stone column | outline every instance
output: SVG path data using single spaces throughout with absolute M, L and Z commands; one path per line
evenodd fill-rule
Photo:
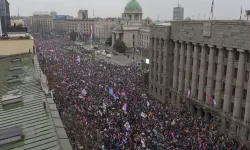
M 194 45 L 193 61 L 192 74 L 192 80 L 191 91 L 191 95 L 194 99 L 197 95 L 196 96 L 197 91 L 196 93 L 197 89 L 197 85 L 198 71 L 198 47 L 197 43 L 193 43 Z
M 161 69 L 162 62 L 162 58 L 161 53 L 162 55 L 161 51 L 162 53 L 162 49 L 161 45 L 162 41 L 160 38 L 159 40 L 159 50 L 158 48 L 159 52 L 159 56 L 158 60 L 159 64 L 158 75 L 159 73 L 159 78 L 158 83 L 161 84 L 162 70 L 161 71 L 162 67 Z M 164 42 L 165 41 L 163 41 L 163 42 Z
M 174 41 L 175 42 L 174 57 L 174 65 L 173 80 L 173 89 L 177 89 L 177 85 L 178 75 L 178 65 L 179 59 L 178 61 L 179 56 L 179 52 L 178 43 L 175 39 Z
M 250 122 L 250 112 L 249 114 L 250 110 L 250 80 L 248 80 L 247 94 L 246 103 L 245 109 L 244 120 L 247 124 L 248 123 Z
M 184 56 L 185 58 L 184 49 L 184 41 L 181 42 L 180 57 L 179 72 L 179 79 L 178 90 L 179 92 L 183 92 L 184 82 Z
M 240 117 L 241 113 L 241 103 L 243 96 L 244 80 L 245 63 L 245 55 L 244 50 L 241 50 L 239 49 L 240 54 L 238 64 L 238 69 L 236 82 L 236 86 L 234 102 L 234 107 L 233 116 L 236 117 Z
M 115 36 L 113 32 L 112 35 L 112 47 L 115 43 Z
M 214 51 L 214 46 L 212 45 L 208 46 L 210 47 L 209 60 L 208 68 L 207 79 L 207 86 L 206 93 L 210 96 L 212 96 L 213 80 L 214 81 L 213 79 L 214 73 L 214 59 L 215 55 L 214 53 L 215 49 Z
M 185 64 L 186 62 L 185 71 L 186 69 L 185 74 L 185 85 L 184 89 L 185 88 L 184 90 L 187 94 L 187 88 L 190 88 L 191 69 L 191 61 L 192 51 L 191 47 L 192 49 L 192 45 L 191 43 L 187 43 L 187 58 Z
M 202 46 L 201 59 L 200 67 L 199 82 L 199 89 L 198 96 L 198 100 L 204 102 L 204 96 L 205 98 L 204 91 L 205 79 L 206 63 L 206 50 L 205 45 L 200 45 Z
M 155 37 L 154 40 L 155 45 L 153 46 L 154 52 L 154 78 L 153 79 L 154 83 L 153 88 L 154 92 L 152 92 L 156 94 L 153 95 L 157 96 L 155 91 L 155 88 L 157 87 L 156 83 L 157 85 L 156 78 L 158 74 L 156 70 L 157 70 L 157 58 L 156 54 L 157 50 L 157 46 L 155 46 L 156 44 L 157 39 Z
M 221 98 L 222 82 L 223 73 L 224 61 L 224 53 L 223 48 L 219 47 L 218 46 L 219 50 L 217 67 L 216 79 L 215 94 L 215 99 L 216 103 L 215 107 L 219 109 L 221 108 Z
M 229 54 L 227 61 L 227 65 L 226 80 L 225 86 L 224 99 L 223 112 L 226 113 L 230 112 L 231 95 L 232 93 L 232 81 L 233 77 L 234 63 L 234 55 L 233 50 L 234 49 L 230 48 L 225 49 L 228 50 Z

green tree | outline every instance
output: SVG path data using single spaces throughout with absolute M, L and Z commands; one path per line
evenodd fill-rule
M 110 37 L 106 39 L 105 45 L 107 46 L 111 46 L 112 44 L 112 37 Z
M 74 31 L 70 32 L 70 40 L 75 41 L 76 41 L 77 33 L 73 30 Z
M 114 45 L 113 47 L 115 51 L 116 50 L 118 52 L 122 53 L 126 53 L 125 52 L 127 48 L 124 42 L 122 41 L 117 41 Z

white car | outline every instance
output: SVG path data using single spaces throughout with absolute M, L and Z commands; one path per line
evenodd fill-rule
M 104 50 L 102 53 L 103 56 L 106 56 L 106 52 Z
M 112 57 L 111 54 L 107 54 L 106 56 L 107 58 L 111 58 Z

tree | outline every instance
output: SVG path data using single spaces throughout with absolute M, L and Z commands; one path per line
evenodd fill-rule
M 105 44 L 107 46 L 111 46 L 112 44 L 112 37 L 110 37 L 106 39 Z
M 74 31 L 70 32 L 70 40 L 75 41 L 76 41 L 77 33 L 73 30 Z
M 122 53 L 126 53 L 125 52 L 127 48 L 124 42 L 123 41 L 119 41 L 119 39 L 114 45 L 113 47 L 115 51 L 116 50 L 118 52 Z

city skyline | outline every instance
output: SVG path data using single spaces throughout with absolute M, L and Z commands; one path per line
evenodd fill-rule
M 26 3 L 16 0 L 9 0 L 10 6 L 10 12 L 11 16 L 16 16 L 18 13 L 18 9 L 21 16 L 32 16 L 35 11 L 55 11 L 60 14 L 70 15 L 76 17 L 79 9 L 85 9 L 89 11 L 89 17 L 92 18 L 93 16 L 93 9 L 94 11 L 95 17 L 121 17 L 121 13 L 123 12 L 126 5 L 130 0 L 124 0 L 120 1 L 114 0 L 105 0 L 105 2 L 101 2 L 100 0 L 71 0 L 70 2 L 66 0 L 26 0 Z M 144 13 L 143 18 L 149 17 L 154 20 L 158 18 L 158 14 L 160 20 L 172 20 L 173 14 L 173 8 L 178 6 L 178 0 L 171 1 L 157 0 L 137 0 L 140 4 L 142 8 Z M 240 0 L 236 1 L 232 0 L 221 0 L 219 1 L 215 0 L 214 9 L 214 18 L 217 19 L 227 20 L 228 19 L 239 19 L 241 6 L 243 10 L 243 16 L 245 10 L 249 8 L 243 6 L 250 5 L 250 1 L 244 0 Z M 189 17 L 193 19 L 209 19 L 210 15 L 212 0 L 193 0 L 192 2 L 185 0 L 179 0 L 181 7 L 184 7 L 184 18 Z

